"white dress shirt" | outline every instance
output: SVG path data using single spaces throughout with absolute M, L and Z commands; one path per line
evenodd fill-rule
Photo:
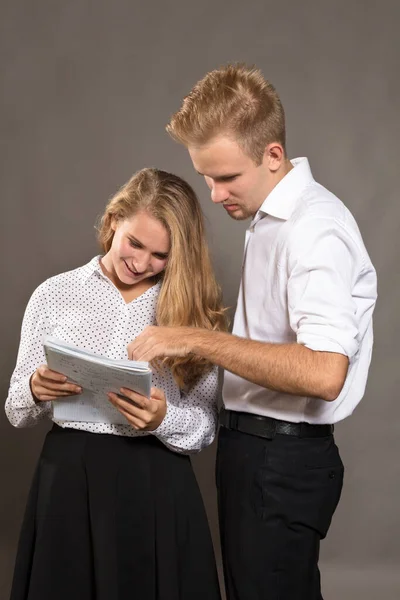
M 376 275 L 353 216 L 340 200 L 314 180 L 306 157 L 291 161 L 294 168 L 281 180 L 268 196 L 254 217 L 246 234 L 241 283 L 234 323 L 233 333 L 244 338 L 271 343 L 299 343 L 313 350 L 339 353 L 349 357 L 349 368 L 344 386 L 338 398 L 332 402 L 314 398 L 296 396 L 264 388 L 226 371 L 223 390 L 224 405 L 227 409 L 268 416 L 293 422 L 324 423 L 333 424 L 350 415 L 364 394 L 373 343 L 372 315 L 376 299 Z
M 98 256 L 82 267 L 53 277 L 39 286 L 32 295 L 24 314 L 19 352 L 6 403 L 6 414 L 12 425 L 19 427 L 33 426 L 39 419 L 47 416 L 52 419 L 52 402 L 34 402 L 29 383 L 30 378 L 39 365 L 46 362 L 43 346 L 44 338 L 49 335 L 99 355 L 114 359 L 127 359 L 127 345 L 149 325 L 154 325 L 156 304 L 161 284 L 156 284 L 130 303 L 126 303 L 113 283 L 103 274 Z M 171 372 L 166 369 L 162 374 L 153 372 L 152 385 L 164 390 L 167 401 L 167 413 L 161 425 L 154 432 L 138 432 L 129 425 L 77 422 L 56 422 L 59 426 L 99 433 L 105 433 L 128 436 L 155 434 L 168 448 L 178 452 L 189 453 L 198 451 L 212 442 L 216 431 L 218 375 L 217 368 L 214 368 L 197 382 L 187 394 L 182 393 L 175 382 Z

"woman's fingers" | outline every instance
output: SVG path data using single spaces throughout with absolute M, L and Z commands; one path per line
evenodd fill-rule
M 146 430 L 153 431 L 160 425 L 166 414 L 166 401 L 164 392 L 156 388 L 151 388 L 151 393 L 149 398 L 125 388 L 120 388 L 120 395 L 110 392 L 108 396 L 113 405 L 124 415 L 132 426 L 138 430 Z M 126 397 L 125 400 L 121 395 Z
M 130 400 L 132 402 L 139 407 L 144 409 L 148 408 L 149 404 L 149 399 L 144 396 L 143 395 L 126 388 L 121 388 L 120 391 L 121 395 L 126 397 L 127 399 L 128 397 L 128 405 Z
M 148 429 L 152 422 L 153 414 L 149 409 L 141 407 L 132 403 L 128 400 L 125 400 L 119 396 L 113 393 L 109 393 L 108 396 L 113 405 L 117 408 L 135 429 L 140 430 Z
M 36 390 L 39 391 L 39 388 L 47 390 L 48 393 L 71 395 L 72 394 L 78 394 L 82 392 L 82 388 L 81 388 L 75 384 L 70 383 L 60 384 L 54 384 L 49 381 L 42 378 L 32 379 L 32 387 L 36 394 Z
M 61 392 L 67 394 L 76 394 L 81 393 L 82 389 L 81 387 L 75 384 L 69 382 L 64 384 L 56 384 L 44 379 L 41 379 L 37 382 L 39 387 L 40 386 L 52 392 Z
M 65 376 L 52 370 L 48 369 L 47 365 L 41 365 L 32 376 L 31 381 L 31 387 L 33 394 L 37 399 L 45 401 L 52 400 L 62 397 L 78 394 L 82 392 L 82 388 L 72 382 L 68 382 Z
M 151 398 L 153 398 L 160 401 L 165 401 L 165 396 L 164 391 L 158 388 L 152 387 L 151 390 L 150 394 Z
M 142 420 L 137 418 L 120 406 L 115 405 L 117 406 L 116 407 L 119 411 L 127 420 L 128 424 L 129 424 L 136 430 L 144 430 L 146 425 Z
M 38 375 L 46 379 L 54 381 L 63 383 L 67 381 L 67 377 L 66 376 L 62 374 L 52 370 L 45 364 L 43 364 L 38 367 L 37 371 Z
M 45 365 L 41 365 L 37 370 L 33 377 L 38 381 L 38 384 L 51 390 L 57 390 L 64 391 L 72 393 L 80 393 L 82 390 L 80 386 L 71 382 L 67 382 L 67 377 L 57 372 L 51 370 Z
M 125 399 L 118 395 L 110 392 L 108 395 L 110 399 L 116 407 L 124 411 L 124 413 L 131 415 L 135 417 L 139 417 L 144 413 L 148 412 L 148 408 L 141 399 L 140 404 L 132 398 L 130 393 L 129 400 Z M 120 392 L 125 396 L 127 393 Z M 147 399 L 143 397 L 140 397 L 145 399 L 146 401 Z
M 71 397 L 69 396 L 74 395 L 76 394 L 66 393 L 58 393 L 56 394 L 52 393 L 50 394 L 48 390 L 44 390 L 41 392 L 39 392 L 34 396 L 41 401 L 51 401 L 66 397 Z

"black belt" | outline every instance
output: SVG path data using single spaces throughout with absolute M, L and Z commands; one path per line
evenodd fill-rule
M 307 438 L 320 437 L 326 437 L 332 434 L 334 430 L 334 425 L 324 424 L 294 423 L 286 421 L 274 419 L 275 418 L 227 410 L 222 407 L 219 419 L 220 425 L 229 429 L 270 439 L 274 438 L 276 434 L 281 434 Z

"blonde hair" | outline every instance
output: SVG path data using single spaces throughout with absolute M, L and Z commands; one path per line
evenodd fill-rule
M 259 69 L 239 63 L 231 64 L 206 74 L 204 78 L 198 82 L 184 99 L 181 108 L 172 117 L 166 129 L 172 138 L 186 146 L 203 144 L 219 134 L 232 136 L 247 155 L 257 164 L 261 163 L 266 146 L 274 141 L 280 143 L 286 154 L 285 115 L 279 96 L 271 83 L 265 79 Z
M 157 169 L 147 168 L 139 171 L 110 199 L 98 228 L 98 239 L 105 254 L 111 248 L 114 232 L 111 226 L 113 221 L 125 220 L 140 212 L 145 212 L 161 222 L 169 233 L 171 246 L 167 266 L 161 277 L 161 290 L 157 301 L 156 316 L 157 326 L 186 326 L 197 327 L 213 330 L 227 330 L 227 323 L 221 297 L 221 291 L 216 281 L 210 259 L 204 228 L 203 214 L 197 196 L 189 184 L 177 176 Z M 173 357 L 164 359 L 162 363 L 171 369 L 175 379 L 180 387 L 191 387 L 201 375 L 210 370 L 211 363 L 197 356 Z

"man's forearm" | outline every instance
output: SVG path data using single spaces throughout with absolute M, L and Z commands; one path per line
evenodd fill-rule
M 283 344 L 273 344 L 249 340 L 225 333 L 192 329 L 188 334 L 188 341 L 191 352 L 207 359 L 225 369 L 235 374 L 261 386 L 286 393 L 302 396 L 309 396 L 321 398 L 327 401 L 332 401 L 339 395 L 347 373 L 348 361 L 347 357 L 336 353 L 313 351 L 297 343 Z

